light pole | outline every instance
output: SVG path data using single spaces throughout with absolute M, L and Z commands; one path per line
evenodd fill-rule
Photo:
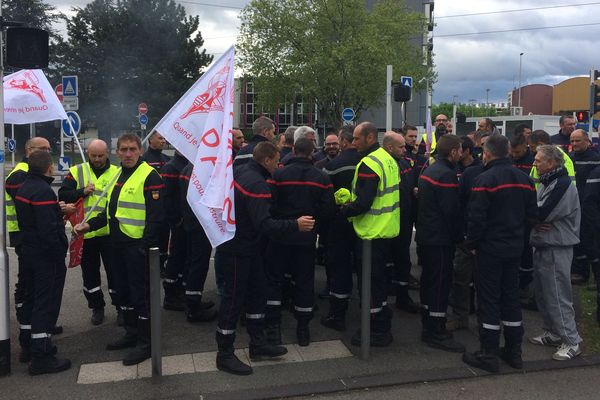
M 486 90 L 486 107 L 490 108 L 489 107 L 489 94 L 490 90 L 488 87 Z
M 522 56 L 524 55 L 523 51 L 519 56 L 519 78 L 518 97 L 518 107 L 521 107 L 521 86 L 522 68 Z

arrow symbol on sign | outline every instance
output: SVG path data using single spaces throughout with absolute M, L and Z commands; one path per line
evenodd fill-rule
M 59 160 L 59 164 L 60 168 L 58 169 L 65 171 L 63 170 L 68 170 L 70 166 L 68 165 L 70 164 L 63 159 L 61 157 Z

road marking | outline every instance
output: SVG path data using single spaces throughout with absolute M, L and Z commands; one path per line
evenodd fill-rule
M 248 348 L 236 349 L 236 355 L 244 362 L 250 364 L 253 368 L 278 364 L 313 361 L 337 358 L 351 357 L 352 353 L 348 349 L 340 340 L 313 342 L 308 347 L 302 347 L 295 344 L 285 345 L 289 352 L 280 358 L 273 360 L 253 362 L 248 359 Z M 128 380 L 147 378 L 151 377 L 151 360 L 147 360 L 136 366 L 124 366 L 121 361 L 116 361 L 81 365 L 77 383 L 82 384 L 89 384 L 113 382 Z M 217 370 L 215 363 L 217 352 L 198 353 L 167 356 L 162 357 L 163 376 L 182 374 L 211 372 Z

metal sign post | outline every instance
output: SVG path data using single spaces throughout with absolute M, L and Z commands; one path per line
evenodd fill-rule
M 151 326 L 151 343 L 152 365 L 152 377 L 154 378 L 162 376 L 162 362 L 161 339 L 161 290 L 160 267 L 160 251 L 158 247 L 149 248 L 149 267 L 150 289 L 151 316 L 150 320 Z
M 6 230 L 5 195 L 5 143 L 4 120 L 4 112 L 0 109 L 0 186 L 2 195 L 0 197 L 0 208 L 3 212 L 0 222 L 0 243 L 1 247 L 0 254 L 0 376 L 7 375 L 11 372 L 10 341 L 10 328 L 9 283 L 9 263 L 6 245 L 6 238 L 5 234 Z M 3 63 L 3 52 L 0 50 L 0 81 L 3 81 L 4 74 Z M 0 91 L 0 104 L 4 104 L 3 87 Z M 2 48 L 3 38 L 3 32 L 0 26 L 0 49 Z M 0 18 L 2 15 L 1 6 L 2 1 L 0 0 Z
M 369 358 L 370 348 L 370 316 L 371 282 L 371 258 L 372 252 L 371 241 L 363 239 L 362 242 L 362 271 L 361 275 L 362 279 L 361 284 L 361 359 L 366 360 Z
M 391 131 L 392 127 L 392 89 L 393 69 L 393 65 L 387 65 L 386 84 L 386 131 Z

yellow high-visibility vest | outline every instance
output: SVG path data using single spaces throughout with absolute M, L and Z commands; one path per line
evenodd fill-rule
M 77 189 L 84 189 L 90 181 L 95 185 L 94 192 L 85 197 L 83 207 L 85 216 L 91 208 L 96 202 L 106 187 L 114 176 L 119 171 L 118 167 L 111 165 L 108 169 L 104 171 L 100 177 L 96 177 L 88 163 L 84 163 L 71 167 L 69 170 L 77 184 Z M 106 209 L 108 202 L 108 195 L 105 195 L 99 202 L 97 207 L 90 215 L 90 219 L 101 213 Z M 84 239 L 109 235 L 109 224 L 98 230 L 86 233 Z
M 399 186 L 400 180 L 397 162 L 383 148 L 379 148 L 362 159 L 356 167 L 352 188 L 352 202 L 357 199 L 355 192 L 358 175 L 359 167 L 363 163 L 376 173 L 379 179 L 377 194 L 370 209 L 365 213 L 352 218 L 353 227 L 358 237 L 369 240 L 384 238 L 392 238 L 398 236 L 400 231 L 400 195 Z
M 119 194 L 115 216 L 119 223 L 119 227 L 124 234 L 134 239 L 140 239 L 143 237 L 146 221 L 146 207 L 144 193 L 144 183 L 147 178 L 155 169 L 145 162 L 142 162 L 128 179 L 124 182 Z M 111 198 L 114 186 L 109 189 L 108 195 L 108 199 Z M 110 221 L 110 213 L 107 212 L 108 221 Z
M 16 209 L 13 198 L 5 191 L 6 218 L 7 228 L 8 232 L 18 232 L 20 231 L 17 218 Z M 14 173 L 17 171 L 29 172 L 29 165 L 25 162 L 19 162 L 9 174 L 7 177 L 7 179 Z

